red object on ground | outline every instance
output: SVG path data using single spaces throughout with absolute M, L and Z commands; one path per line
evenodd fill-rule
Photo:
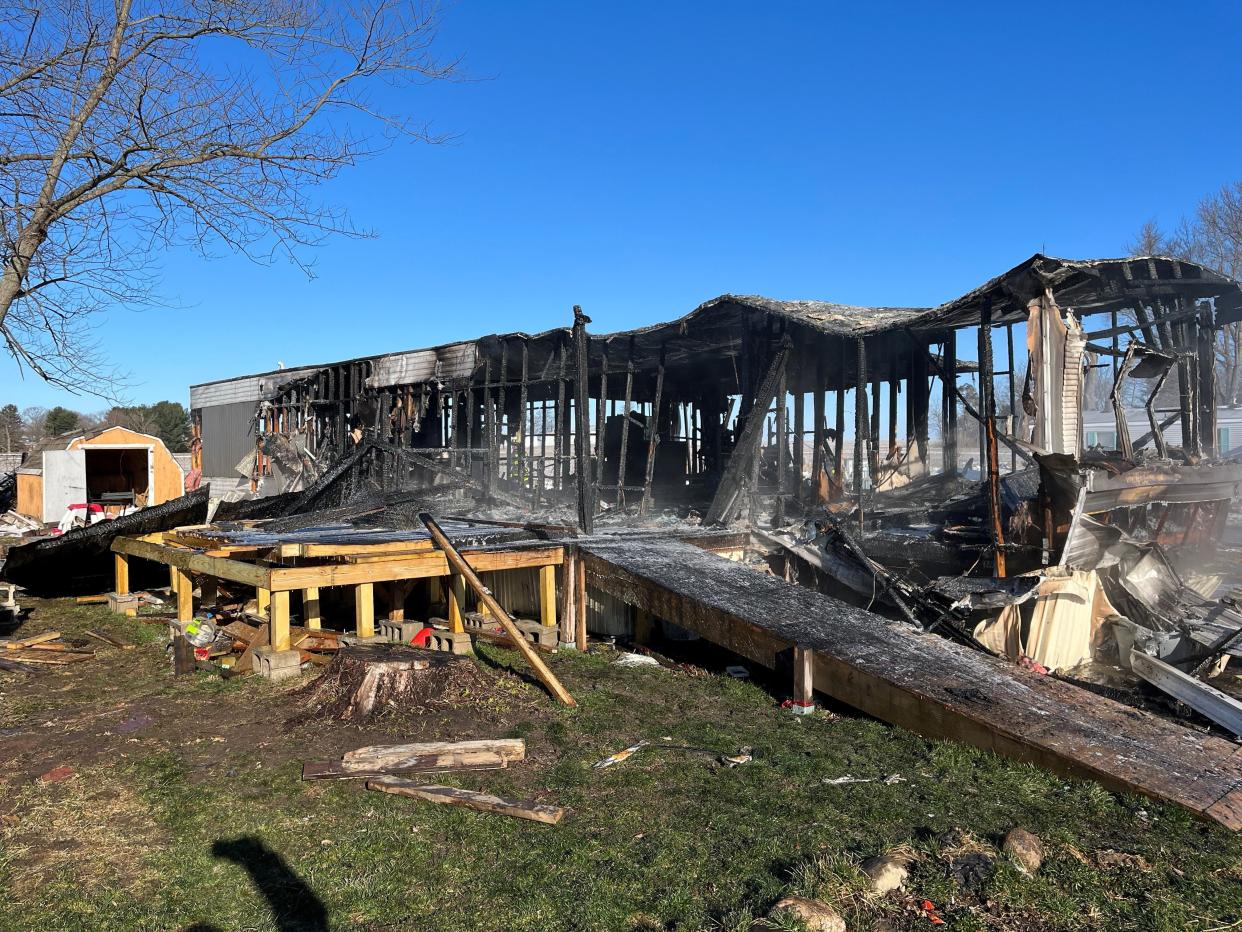
M 50 783 L 59 782 L 75 775 L 75 771 L 69 766 L 63 765 L 50 770 L 38 777 L 38 781 L 42 783 Z
M 412 637 L 411 642 L 414 646 L 426 647 L 428 643 L 431 634 L 435 629 L 429 626 L 423 628 Z

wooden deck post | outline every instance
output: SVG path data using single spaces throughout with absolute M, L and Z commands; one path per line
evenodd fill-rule
M 175 581 L 174 591 L 175 589 L 178 621 L 189 621 L 193 619 L 193 587 L 192 580 L 189 574 L 173 566 L 171 570 Z
M 562 586 L 560 614 L 560 629 L 557 638 L 562 645 L 576 646 L 575 627 L 576 623 L 575 598 L 578 558 L 574 552 L 568 550 L 564 556 L 562 571 Z
M 793 698 L 796 703 L 805 706 L 813 705 L 814 677 L 814 653 L 811 648 L 794 645 L 794 679 Z
M 539 592 L 541 623 L 548 627 L 556 627 L 556 596 L 555 565 L 539 566 Z
M 587 602 L 586 589 L 585 562 L 579 558 L 576 562 L 575 585 L 575 609 L 576 613 L 575 636 L 576 647 L 580 651 L 587 651 Z
M 290 595 L 288 590 L 271 592 L 270 611 L 270 642 L 273 649 L 281 651 L 290 649 L 291 644 L 290 633 Z
M 321 614 L 319 596 L 319 590 L 316 586 L 302 590 L 302 602 L 303 622 L 306 627 L 313 630 L 321 630 Z
M 374 583 L 359 583 L 355 589 L 355 613 L 356 635 L 362 638 L 368 638 L 374 636 Z
M 128 555 L 120 553 L 115 553 L 114 558 L 115 580 L 115 591 L 119 596 L 130 593 L 129 568 L 129 559 Z
M 270 617 L 270 606 L 272 594 L 270 590 L 263 588 L 258 588 L 256 594 L 256 613 L 261 617 L 266 619 Z
M 465 600 L 465 579 L 459 574 L 453 574 L 441 578 L 445 596 L 448 619 L 450 630 L 454 633 L 460 633 L 464 631 L 464 625 L 463 616 Z

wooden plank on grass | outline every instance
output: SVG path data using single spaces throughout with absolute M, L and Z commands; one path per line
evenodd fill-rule
M 513 800 L 473 791 L 438 785 L 420 785 L 414 781 L 398 777 L 380 777 L 366 782 L 366 789 L 414 798 L 429 802 L 466 808 L 482 812 L 490 812 L 552 825 L 559 823 L 566 811 L 562 807 L 525 801 Z
M 304 763 L 303 780 L 326 779 L 369 779 L 385 776 L 418 773 L 440 773 L 499 770 L 508 768 L 508 761 L 501 760 L 492 763 L 484 764 L 462 764 L 400 767 L 390 767 L 366 769 L 350 765 L 343 761 L 309 762 Z
M 491 754 L 497 759 L 509 762 L 523 760 L 525 755 L 525 743 L 523 739 L 485 739 L 448 742 L 427 742 L 393 745 L 365 746 L 346 753 L 341 757 L 343 761 L 361 763 L 378 768 L 393 762 L 412 758 L 481 753 Z
M 58 631 L 52 631 L 41 634 L 5 642 L 5 648 L 8 650 L 20 650 L 38 644 L 59 639 L 62 634 Z
M 109 634 L 92 630 L 86 630 L 84 633 L 88 636 L 121 650 L 130 650 L 134 648 L 134 645 L 123 642 Z
M 234 673 L 252 672 L 253 667 L 253 653 L 256 647 L 267 646 L 270 642 L 269 625 L 265 623 L 258 628 L 257 632 L 249 642 L 246 648 L 232 669 Z

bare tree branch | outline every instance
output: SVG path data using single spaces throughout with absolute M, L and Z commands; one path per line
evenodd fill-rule
M 151 303 L 158 251 L 186 245 L 207 256 L 222 247 L 264 263 L 281 254 L 308 270 L 303 250 L 334 234 L 360 236 L 344 211 L 316 200 L 313 189 L 400 136 L 434 143 L 442 140 L 391 103 L 404 88 L 455 77 L 459 62 L 441 62 L 432 53 L 439 11 L 431 0 L 347 0 L 339 3 L 286 0 L 34 0 L 24 6 L 0 1 L 0 337 L 17 364 L 65 388 L 115 395 L 116 377 L 88 336 L 94 316 L 113 305 Z

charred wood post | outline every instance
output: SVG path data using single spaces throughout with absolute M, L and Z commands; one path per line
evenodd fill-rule
M 916 441 L 921 472 L 925 473 L 929 471 L 929 408 L 930 392 L 928 379 L 929 359 L 927 348 L 920 344 L 915 346 L 911 363 L 909 391 L 915 441 Z
M 958 473 L 957 428 L 957 361 L 956 330 L 949 330 L 945 335 L 943 355 L 942 380 L 942 398 L 943 416 L 942 420 L 944 468 L 945 475 L 956 477 Z
M 772 360 L 746 417 L 729 461 L 705 519 L 706 524 L 724 524 L 733 518 L 744 483 L 744 478 L 751 465 L 755 451 L 758 447 L 767 413 L 774 397 L 789 354 L 790 343 L 787 337 Z
M 630 410 L 632 401 L 634 374 L 633 354 L 634 355 L 633 339 L 631 338 L 628 358 L 624 397 L 622 411 L 622 418 L 620 442 L 620 452 L 618 457 L 617 476 L 616 503 L 618 510 L 623 510 L 625 506 L 625 495 L 626 465 L 628 457 L 631 416 Z
M 1209 310 L 1200 313 L 1197 319 L 1199 382 L 1199 415 L 1201 436 L 1205 438 L 1204 451 L 1208 457 L 1215 457 L 1230 452 L 1218 449 L 1216 410 L 1216 394 L 1215 335 Z
M 483 492 L 485 500 L 490 498 L 494 475 L 496 470 L 497 432 L 492 384 L 492 362 L 488 358 L 485 362 L 484 371 L 483 400 L 483 436 L 485 450 L 483 468 Z
M 993 374 L 992 319 L 992 307 L 989 299 L 982 307 L 979 333 L 979 377 L 981 402 L 986 445 L 986 476 L 991 533 L 993 540 L 995 574 L 999 577 L 1006 576 L 1005 544 L 1002 521 L 998 448 L 995 415 L 995 390 Z
M 496 473 L 499 480 L 502 461 L 504 465 L 504 476 L 506 484 L 512 484 L 512 426 L 508 419 L 507 400 L 507 384 L 509 380 L 509 340 L 502 340 L 496 423 L 497 427 L 497 446 Z M 500 455 L 502 434 L 505 452 L 503 459 Z
M 840 339 L 839 344 L 839 377 L 835 400 L 835 427 L 836 433 L 833 470 L 834 480 L 838 488 L 843 489 L 845 480 L 844 473 L 844 441 L 846 434 L 845 398 L 846 386 L 846 375 L 849 370 L 849 347 L 845 339 Z
M 605 451 L 605 424 L 607 416 L 608 392 L 608 357 L 605 351 L 602 356 L 599 393 L 596 404 L 594 463 L 594 489 L 592 495 L 593 502 L 597 503 L 599 499 L 600 487 L 603 481 L 603 467 Z
M 825 469 L 823 444 L 825 440 L 825 407 L 824 362 L 822 354 L 817 355 L 813 397 L 813 442 L 811 472 L 812 488 L 818 490 L 821 472 Z M 813 495 L 811 501 L 815 500 Z
M 784 524 L 784 508 L 786 484 L 786 461 L 788 450 L 787 368 L 783 368 L 778 380 L 775 430 L 776 434 L 776 495 L 773 518 L 773 525 L 778 526 Z
M 519 479 L 519 485 L 525 485 L 526 474 L 529 470 L 526 454 L 527 437 L 529 432 L 530 422 L 528 411 L 529 350 L 527 341 L 523 338 L 521 348 L 521 365 L 518 413 L 519 421 L 517 432 L 518 447 L 511 455 L 516 462 L 516 468 Z
M 594 496 L 594 486 L 591 475 L 589 423 L 589 358 L 586 325 L 590 320 L 576 304 L 573 308 L 574 318 L 573 333 L 575 356 L 575 395 L 576 435 L 574 443 L 576 458 L 578 512 L 578 523 L 584 534 L 593 534 Z
M 888 432 L 888 448 L 887 455 L 891 455 L 899 449 L 898 430 L 899 419 L 898 414 L 898 407 L 900 399 L 900 380 L 898 375 L 895 373 L 890 376 L 889 385 Z
M 800 501 L 802 496 L 805 452 L 805 394 L 797 391 L 794 395 L 793 454 L 793 470 L 794 474 L 793 495 L 796 501 Z
M 643 494 L 640 504 L 639 516 L 644 517 L 650 512 L 655 460 L 660 437 L 662 405 L 665 375 L 665 353 L 662 346 L 657 372 L 655 392 L 651 415 L 647 425 L 648 448 L 647 453 Z
M 880 449 L 880 435 L 882 391 L 882 381 L 877 378 L 871 384 L 871 396 L 868 410 L 869 414 L 868 445 L 868 463 L 871 485 L 873 489 L 878 485 L 879 477 L 879 466 L 882 455 Z
M 557 385 L 558 391 L 555 413 L 553 448 L 554 452 L 553 463 L 553 488 L 559 492 L 566 485 L 568 461 L 567 445 L 570 428 L 567 406 L 566 357 L 568 350 L 563 342 L 560 347 Z
M 855 342 L 856 356 L 856 377 L 854 454 L 853 461 L 854 491 L 857 502 L 859 530 L 865 527 L 864 511 L 863 460 L 867 453 L 867 391 L 866 348 L 864 338 L 857 338 Z
M 1016 361 L 1014 351 L 1013 323 L 1005 325 L 1007 347 L 1008 375 L 1007 381 L 1008 395 L 1009 427 L 1008 433 L 1012 436 L 1017 436 L 1018 426 L 1018 417 L 1016 405 L 1016 390 L 1015 386 L 1016 372 Z M 1010 454 L 1011 463 L 1010 468 L 1011 472 L 1016 471 L 1017 467 L 1017 456 L 1012 448 Z
M 1110 396 L 1110 400 L 1113 408 L 1117 435 L 1117 448 L 1125 459 L 1130 460 L 1134 459 L 1134 448 L 1130 439 L 1124 406 L 1122 399 L 1123 387 L 1128 376 L 1137 344 L 1130 342 L 1117 372 Z M 1164 379 L 1163 375 L 1159 381 L 1162 386 Z

